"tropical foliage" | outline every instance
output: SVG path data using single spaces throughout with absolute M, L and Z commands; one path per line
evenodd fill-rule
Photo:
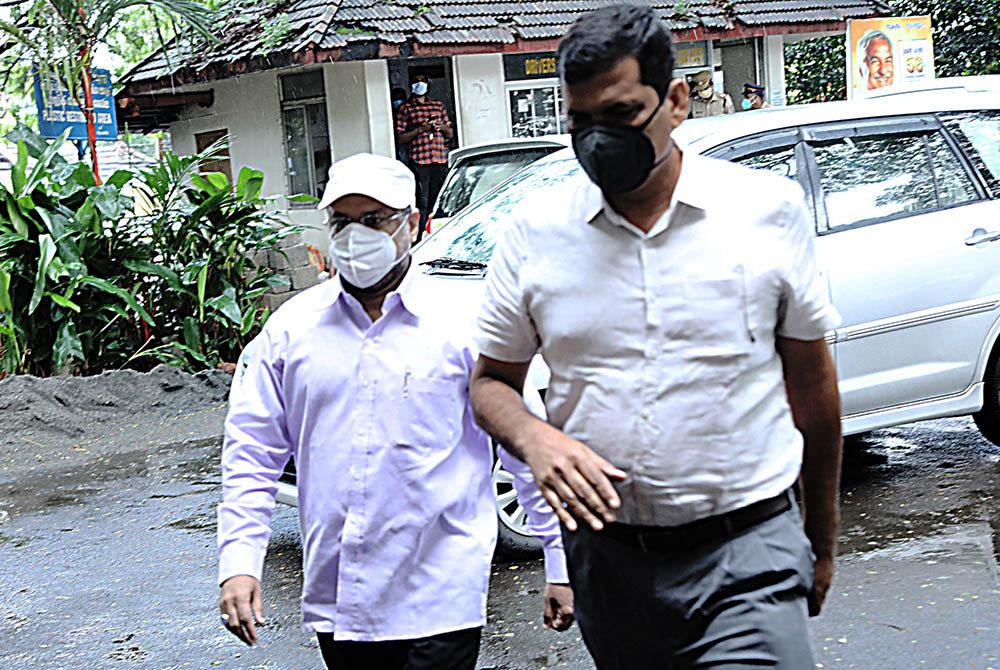
M 267 317 L 260 300 L 269 287 L 286 284 L 287 280 L 251 260 L 259 251 L 278 247 L 283 237 L 300 232 L 271 207 L 273 198 L 261 197 L 262 173 L 243 167 L 234 185 L 221 173 L 199 174 L 199 167 L 225 147 L 220 143 L 190 158 L 168 154 L 157 166 L 135 173 L 119 170 L 104 185 L 97 185 L 87 165 L 67 162 L 56 153 L 61 140 L 49 144 L 22 126 L 8 137 L 17 141 L 18 152 L 10 191 L 0 186 L 0 374 L 30 373 L 43 376 L 62 371 L 90 373 L 127 366 L 145 370 L 161 360 L 195 370 L 234 359 Z

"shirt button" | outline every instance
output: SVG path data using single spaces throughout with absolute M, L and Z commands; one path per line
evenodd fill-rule
M 642 411 L 642 418 L 645 420 L 649 420 L 651 416 L 651 412 L 648 408 L 644 408 Z
M 353 479 L 357 481 L 361 477 L 360 473 L 356 467 L 352 467 L 351 470 L 351 474 Z

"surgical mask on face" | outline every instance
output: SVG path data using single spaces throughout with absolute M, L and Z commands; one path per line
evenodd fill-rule
M 665 95 L 656 108 L 639 127 L 605 124 L 595 124 L 571 132 L 573 147 L 579 162 L 590 179 L 607 195 L 618 195 L 635 190 L 647 180 L 654 167 L 668 158 L 673 148 L 672 141 L 664 156 L 657 161 L 653 142 L 645 130 L 664 103 Z
M 373 286 L 386 276 L 399 262 L 406 258 L 408 249 L 397 256 L 395 238 L 408 224 L 409 216 L 405 216 L 396 231 L 391 234 L 374 229 L 357 222 L 352 222 L 331 237 L 329 250 L 331 262 L 345 281 L 356 287 L 364 289 Z
M 412 85 L 411 89 L 414 94 L 418 96 L 422 96 L 427 93 L 428 87 L 427 82 L 421 82 L 416 82 Z
M 391 103 L 394 109 L 398 109 L 402 106 L 404 101 L 400 100 L 395 100 Z
M 753 104 L 750 98 L 744 98 L 741 102 L 741 108 L 744 110 L 749 110 L 751 109 Z

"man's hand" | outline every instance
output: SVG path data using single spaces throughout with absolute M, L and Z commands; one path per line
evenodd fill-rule
M 834 559 L 830 556 L 829 558 L 817 559 L 815 563 L 815 575 L 812 590 L 808 598 L 809 616 L 818 616 L 821 610 L 831 583 L 834 570 Z
M 556 584 L 548 583 L 546 587 L 544 602 L 544 626 L 560 632 L 568 629 L 574 623 L 573 594 L 572 588 L 567 584 Z
M 597 531 L 603 529 L 605 522 L 611 523 L 616 520 L 613 510 L 620 508 L 620 498 L 611 483 L 612 479 L 619 481 L 626 479 L 626 474 L 583 444 L 550 425 L 539 422 L 535 438 L 523 449 L 525 461 L 529 466 L 539 489 L 556 514 L 569 531 L 577 530 L 577 516 Z
M 256 578 L 246 575 L 238 575 L 228 579 L 222 584 L 219 604 L 222 616 L 226 621 L 226 628 L 244 642 L 251 646 L 258 641 L 258 637 L 255 625 L 265 625 L 265 620 L 263 614 L 261 585 Z

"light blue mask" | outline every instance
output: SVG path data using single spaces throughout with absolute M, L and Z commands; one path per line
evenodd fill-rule
M 752 102 L 750 99 L 744 98 L 741 102 L 741 108 L 744 110 L 750 110 L 752 107 Z
M 425 82 L 416 82 L 412 85 L 411 89 L 414 94 L 418 96 L 421 96 L 427 93 L 428 88 L 428 84 Z

